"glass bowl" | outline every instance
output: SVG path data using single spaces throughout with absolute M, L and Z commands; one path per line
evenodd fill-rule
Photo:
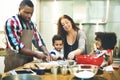
M 79 64 L 79 66 L 78 64 L 79 68 L 77 72 L 73 74 L 75 75 L 75 76 L 79 78 L 88 79 L 94 77 L 98 70 L 98 66 L 89 64 Z

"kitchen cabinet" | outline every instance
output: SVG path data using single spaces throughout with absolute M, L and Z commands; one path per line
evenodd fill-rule
M 4 73 L 4 65 L 5 67 L 4 62 L 4 56 L 0 56 L 0 74 L 3 73 Z
M 6 48 L 5 42 L 6 42 L 5 38 L 4 31 L 0 31 L 0 56 L 2 56 L 6 54 L 5 48 Z
M 4 65 L 5 67 L 4 62 L 4 55 L 6 54 L 5 47 L 5 38 L 4 31 L 0 31 L 0 74 L 4 72 Z

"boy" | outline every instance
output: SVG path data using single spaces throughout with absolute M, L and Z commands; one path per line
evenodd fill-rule
M 59 60 L 63 59 L 64 56 L 63 51 L 64 40 L 63 40 L 62 36 L 58 35 L 54 35 L 52 39 L 52 44 L 54 48 L 53 51 L 52 49 L 50 53 L 54 61 L 55 60 Z

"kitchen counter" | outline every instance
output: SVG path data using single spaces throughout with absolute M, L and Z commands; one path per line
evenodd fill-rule
M 104 72 L 103 74 L 99 75 L 95 75 L 93 78 L 89 79 L 84 79 L 87 80 L 120 80 L 120 70 L 116 70 L 112 72 Z M 56 75 L 48 73 L 44 74 L 46 75 L 41 75 L 39 76 L 43 79 L 41 80 L 82 80 L 78 78 L 73 75 L 67 74 L 69 75 L 62 75 L 60 74 Z
M 113 69 L 115 70 L 110 72 L 106 71 L 105 71 L 101 74 L 97 73 L 93 78 L 89 79 L 83 79 L 86 80 L 120 80 L 120 68 L 118 69 Z M 80 79 L 71 74 L 61 75 L 63 74 L 53 74 L 50 72 L 44 72 L 46 73 L 42 75 L 38 75 L 40 76 L 42 80 L 83 80 L 81 79 Z M 8 75 L 8 73 L 3 73 L 2 76 L 4 77 Z M 20 69 L 24 68 L 23 67 L 22 65 L 21 67 L 17 68 L 17 70 Z

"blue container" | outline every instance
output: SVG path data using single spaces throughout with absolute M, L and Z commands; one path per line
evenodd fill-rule
M 45 69 L 31 69 L 35 72 L 37 73 L 35 74 L 41 75 L 45 74 Z

